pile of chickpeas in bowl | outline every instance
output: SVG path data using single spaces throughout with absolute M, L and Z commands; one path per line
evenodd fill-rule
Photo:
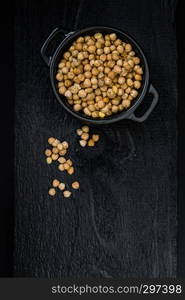
M 127 109 L 132 105 L 132 101 L 137 97 L 142 83 L 143 70 L 140 64 L 140 58 L 136 56 L 131 44 L 123 41 L 114 33 L 104 35 L 99 32 L 91 36 L 90 35 L 78 37 L 68 50 L 64 54 L 58 66 L 56 77 L 58 84 L 58 88 L 59 94 L 64 95 L 74 111 L 83 113 L 87 116 L 95 119 L 100 118 L 105 118 L 112 115 Z

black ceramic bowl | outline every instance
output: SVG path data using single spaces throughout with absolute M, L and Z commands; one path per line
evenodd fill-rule
M 135 40 L 127 34 L 117 29 L 109 27 L 97 26 L 99 27 L 91 27 L 83 29 L 68 33 L 66 33 L 63 29 L 59 28 L 54 29 L 44 43 L 41 49 L 41 54 L 44 60 L 50 69 L 50 76 L 52 87 L 56 97 L 61 105 L 72 115 L 80 120 L 88 123 L 97 124 L 106 124 L 116 122 L 123 119 L 130 119 L 135 121 L 142 122 L 147 119 L 150 114 L 156 105 L 159 97 L 158 93 L 151 83 L 149 85 L 149 70 L 147 61 L 145 56 L 141 48 Z M 97 32 L 101 32 L 103 34 L 116 33 L 118 37 L 123 41 L 131 44 L 138 57 L 140 58 L 144 74 L 143 75 L 142 85 L 139 91 L 139 93 L 136 99 L 132 101 L 132 104 L 130 108 L 124 111 L 112 115 L 103 119 L 94 119 L 85 115 L 81 112 L 76 112 L 73 110 L 71 105 L 69 105 L 65 96 L 59 94 L 58 89 L 56 77 L 58 66 L 64 52 L 67 51 L 72 44 L 79 36 L 92 35 Z M 151 93 L 153 95 L 153 99 L 151 104 L 147 111 L 140 117 L 136 117 L 134 113 L 135 111 L 142 101 L 147 100 L 146 95 L 147 93 Z M 49 45 L 54 38 L 58 34 L 62 35 L 61 42 L 57 48 L 52 56 L 47 56 L 47 50 Z

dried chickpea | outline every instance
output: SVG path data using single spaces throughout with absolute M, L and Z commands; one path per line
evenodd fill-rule
M 88 144 L 89 147 L 91 147 L 95 146 L 95 143 L 93 139 L 89 139 Z
M 65 198 L 69 198 L 71 196 L 71 192 L 67 190 L 66 189 L 63 193 L 63 194 Z
M 64 189 L 65 191 L 65 184 L 61 182 L 58 186 L 59 189 L 63 191 Z
M 64 168 L 64 164 L 59 164 L 58 168 L 60 171 L 64 171 L 65 169 Z
M 52 145 L 54 143 L 55 139 L 56 138 L 51 137 L 48 139 L 48 143 Z
M 69 145 L 67 141 L 63 141 L 62 144 L 64 149 L 68 149 Z
M 54 152 L 51 156 L 52 160 L 56 161 L 58 159 L 59 155 L 58 154 L 54 154 Z
M 48 193 L 50 196 L 54 196 L 56 194 L 56 190 L 54 188 L 50 188 L 48 192 Z
M 74 173 L 74 167 L 72 165 L 71 167 L 67 169 L 68 174 L 71 175 Z
M 49 157 L 49 155 L 50 157 L 52 153 L 50 149 L 46 149 L 45 151 L 45 155 Z
M 67 160 L 63 157 L 59 157 L 61 158 L 58 158 L 58 160 L 60 164 L 64 164 L 66 161 Z
M 59 180 L 55 179 L 54 179 L 52 183 L 53 188 L 54 187 L 58 187 L 60 183 Z
M 53 153 L 57 154 L 59 151 L 57 147 L 53 147 L 52 150 Z
M 82 147 L 85 147 L 87 143 L 87 141 L 85 140 L 80 140 L 79 142 Z
M 93 141 L 95 142 L 99 141 L 100 137 L 98 134 L 93 134 L 92 137 Z
M 52 162 L 52 158 L 51 157 L 47 157 L 46 160 L 47 164 L 51 164 Z
M 80 185 L 78 181 L 76 181 L 72 183 L 72 188 L 75 189 L 79 189 Z

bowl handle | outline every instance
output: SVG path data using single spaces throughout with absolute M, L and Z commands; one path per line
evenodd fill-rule
M 153 96 L 153 99 L 151 104 L 149 108 L 143 115 L 144 116 L 138 117 L 136 117 L 134 111 L 129 117 L 129 119 L 134 120 L 132 121 L 142 122 L 146 120 L 149 116 L 155 107 L 158 102 L 159 98 L 159 95 L 157 91 L 153 86 L 152 83 L 149 88 L 149 94 L 150 92 Z
M 50 34 L 46 40 L 45 41 L 41 48 L 41 55 L 43 59 L 47 65 L 48 66 L 50 66 L 50 61 L 51 63 L 52 56 L 49 56 L 46 54 L 47 50 L 48 47 L 51 42 L 58 33 L 62 33 L 64 37 L 64 38 L 70 34 L 72 34 L 72 32 L 68 33 L 67 32 L 67 31 L 61 28 L 55 28 Z

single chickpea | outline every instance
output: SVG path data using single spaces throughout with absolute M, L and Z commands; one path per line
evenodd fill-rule
M 85 77 L 89 79 L 90 77 L 91 79 L 92 75 L 90 71 L 86 71 L 84 74 Z
M 134 71 L 138 74 L 140 75 L 144 73 L 143 72 L 142 68 L 137 65 L 134 67 Z
M 69 147 L 69 145 L 67 141 L 63 141 L 62 144 L 64 149 L 68 149 Z
M 118 111 L 118 106 L 114 105 L 112 107 L 112 111 L 113 113 L 117 113 Z
M 64 156 L 67 152 L 67 150 L 65 148 L 63 151 L 62 149 L 59 153 L 59 155 Z
M 64 67 L 61 69 L 63 74 L 67 74 L 69 70 L 67 67 Z
M 72 165 L 67 171 L 69 175 L 72 175 L 74 172 L 74 167 Z
M 63 75 L 59 73 L 57 73 L 56 78 L 58 81 L 62 81 L 63 79 Z
M 89 139 L 88 144 L 89 147 L 91 147 L 95 146 L 95 143 L 93 139 Z M 100 117 L 100 112 L 99 115 Z M 103 114 L 102 112 L 101 115 Z
M 130 97 L 131 96 L 134 98 L 136 98 L 138 94 L 138 93 L 139 92 L 134 89 L 132 89 L 130 93 Z
M 52 144 L 53 147 L 57 147 L 57 145 L 61 142 L 57 139 L 54 139 L 53 143 Z
M 87 145 L 87 141 L 85 140 L 80 140 L 79 142 L 82 147 L 85 147 Z
M 102 55 L 104 51 L 103 50 L 101 47 L 100 49 L 101 45 L 99 42 L 100 46 L 99 48 L 97 45 L 97 51 L 96 51 L 98 55 Z
M 84 37 L 79 37 L 76 42 L 79 43 L 83 43 L 84 41 Z
M 52 183 L 53 187 L 58 187 L 60 183 L 59 180 L 55 179 L 54 179 Z
M 90 45 L 87 49 L 89 53 L 93 53 L 91 54 L 95 53 L 96 49 L 96 46 L 94 45 Z
M 138 74 L 135 74 L 134 79 L 135 77 L 135 80 L 141 81 L 142 80 L 142 76 Z
M 73 107 L 74 111 L 78 111 L 77 112 L 81 110 L 82 110 L 82 106 L 79 104 L 75 104 Z
M 48 193 L 50 196 L 54 196 L 56 194 L 56 190 L 54 188 L 50 188 L 48 192 Z
M 126 108 L 130 107 L 131 103 L 130 100 L 123 100 L 122 103 L 123 107 Z
M 101 112 L 99 112 L 99 116 L 100 118 L 104 118 L 105 117 L 105 113 Z M 90 141 L 90 140 L 89 139 L 89 141 Z M 92 140 L 91 139 L 91 141 L 92 141 Z M 93 142 L 94 142 L 94 141 L 93 140 Z M 88 143 L 88 145 L 89 145 L 89 144 Z
M 132 46 L 130 44 L 126 44 L 125 46 L 125 50 L 126 52 L 130 52 L 132 50 Z
M 52 153 L 50 149 L 46 149 L 45 151 L 45 155 L 48 157 L 51 156 Z
M 52 158 L 51 157 L 47 157 L 46 160 L 47 164 L 51 164 L 52 162 Z
M 72 183 L 72 188 L 75 189 L 79 189 L 80 185 L 78 181 L 76 181 Z
M 81 98 L 85 98 L 86 97 L 86 93 L 82 88 L 78 93 L 79 97 Z
M 87 107 L 85 107 L 84 110 L 83 110 L 86 115 L 91 116 L 91 113 Z
M 97 78 L 96 77 L 92 77 L 91 80 L 92 85 L 93 84 L 97 84 L 98 82 Z
M 65 86 L 61 86 L 59 89 L 59 93 L 64 95 L 66 91 L 66 87 Z
M 122 70 L 120 66 L 116 65 L 115 65 L 113 69 L 114 72 L 117 73 L 121 73 Z
M 83 132 L 82 129 L 77 129 L 76 132 L 78 136 L 81 136 Z
M 103 37 L 102 33 L 98 33 L 100 32 L 94 34 L 95 39 L 97 39 L 97 40 L 102 38 Z
M 116 75 L 117 74 L 113 71 L 110 71 L 108 74 L 108 76 L 109 78 L 114 79 Z
M 54 152 L 51 156 L 52 160 L 56 161 L 58 159 L 59 155 L 58 154 L 54 154 Z
M 127 81 L 126 81 L 128 86 L 130 87 L 133 86 L 134 83 L 132 79 L 127 79 Z
M 52 152 L 56 154 L 59 152 L 58 148 L 57 147 L 53 147 Z M 57 146 L 58 146 L 58 145 L 57 144 Z
M 58 186 L 59 189 L 63 191 L 64 189 L 65 191 L 65 184 L 61 182 Z
M 95 76 L 98 75 L 99 72 L 97 68 L 93 67 L 91 72 L 93 72 L 91 73 Z
M 59 159 L 58 157 L 58 161 L 60 164 L 64 164 L 66 161 L 66 159 L 64 157 L 60 157 Z
M 69 90 L 67 90 L 64 95 L 68 98 L 70 98 L 72 95 L 71 91 Z
M 64 168 L 64 164 L 63 163 L 58 165 L 58 169 L 61 171 L 62 171 L 66 170 Z
M 134 81 L 134 86 L 137 90 L 138 89 L 142 86 L 141 85 L 140 81 Z
M 93 134 L 92 137 L 92 138 L 94 142 L 98 142 L 100 138 L 101 137 L 97 134 Z
M 115 41 L 117 39 L 117 35 L 115 33 L 111 33 L 110 36 L 110 40 Z
M 124 49 L 122 45 L 118 45 L 117 50 L 121 55 L 124 51 Z
M 71 196 L 71 192 L 67 190 L 66 189 L 63 193 L 63 194 L 65 198 L 69 198 Z
M 81 138 L 84 140 L 88 140 L 89 138 L 89 134 L 84 132 L 83 134 L 82 132 Z
M 69 159 L 65 162 L 70 166 L 74 165 L 73 164 L 72 160 L 70 159 Z
M 133 60 L 136 65 L 140 63 L 140 58 L 138 57 L 133 57 Z

